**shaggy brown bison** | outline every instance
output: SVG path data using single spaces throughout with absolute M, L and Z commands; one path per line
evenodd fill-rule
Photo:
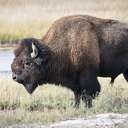
M 102 19 L 84 15 L 78 15 L 72 16 L 65 17 L 55 21 L 42 40 L 31 38 L 24 39 L 20 41 L 18 48 L 14 51 L 15 57 L 11 66 L 12 67 L 13 77 L 14 80 L 24 85 L 27 91 L 31 94 L 35 90 L 38 85 L 42 85 L 44 83 L 49 83 L 60 84 L 70 89 L 74 92 L 75 98 L 75 105 L 78 106 L 81 98 L 85 102 L 88 107 L 92 106 L 92 99 L 98 95 L 100 91 L 100 85 L 97 79 L 97 76 L 106 77 L 111 77 L 111 82 L 114 82 L 114 79 L 121 73 L 123 73 L 126 80 L 128 80 L 128 24 L 122 23 L 116 20 Z

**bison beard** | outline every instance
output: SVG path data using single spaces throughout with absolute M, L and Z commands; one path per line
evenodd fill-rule
M 27 90 L 29 94 L 32 94 L 35 89 L 36 89 L 37 85 L 31 84 L 32 83 L 28 84 L 25 84 L 24 86 L 26 90 Z
M 14 52 L 15 54 L 15 58 L 12 64 L 12 72 L 16 76 L 14 80 L 23 84 L 28 92 L 31 93 L 35 90 L 37 86 L 46 83 L 53 83 L 57 85 L 59 84 L 70 89 L 74 92 L 75 98 L 75 106 L 79 106 L 80 100 L 81 99 L 84 101 L 87 107 L 92 107 L 92 101 L 99 93 L 101 89 L 98 81 L 96 76 L 106 77 L 110 77 L 112 78 L 111 82 L 113 83 L 116 77 L 121 73 L 123 73 L 125 79 L 128 80 L 128 62 L 126 58 L 128 57 L 128 25 L 124 23 L 120 23 L 119 21 L 103 19 L 88 16 L 80 15 L 76 16 L 71 16 L 62 18 L 54 23 L 43 38 L 42 40 L 31 38 L 21 40 L 20 44 Z M 19 75 L 23 77 L 17 80 Z

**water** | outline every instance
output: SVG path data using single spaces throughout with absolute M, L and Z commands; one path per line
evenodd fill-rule
M 11 64 L 14 57 L 13 52 L 12 50 L 0 50 L 0 78 L 6 77 L 10 77 L 11 75 Z

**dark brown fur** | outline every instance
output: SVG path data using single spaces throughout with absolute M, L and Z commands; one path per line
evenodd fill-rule
M 26 39 L 22 40 L 19 46 L 15 52 L 16 57 L 12 64 L 12 70 L 15 75 L 16 76 L 21 76 L 23 74 L 21 79 L 15 80 L 23 84 L 30 94 L 34 91 L 38 84 L 49 83 L 61 84 L 61 85 L 71 89 L 75 95 L 76 105 L 79 105 L 80 97 L 90 108 L 92 99 L 100 92 L 100 86 L 96 76 L 108 77 L 112 77 L 112 83 L 116 77 L 121 73 L 124 73 L 125 80 L 128 80 L 128 62 L 126 58 L 128 57 L 128 25 L 124 23 L 121 23 L 115 20 L 102 19 L 84 15 L 78 15 L 76 16 L 70 16 L 62 18 L 54 22 L 42 40 L 39 40 L 31 38 Z M 33 59 L 30 55 L 32 51 L 32 43 L 34 43 L 37 48 L 39 52 L 37 57 Z M 25 68 L 24 64 L 28 61 L 32 64 Z M 19 69 L 21 71 L 19 75 L 18 74 Z

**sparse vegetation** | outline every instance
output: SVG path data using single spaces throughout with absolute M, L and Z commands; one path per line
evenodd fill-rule
M 99 17 L 104 18 L 111 18 L 127 22 L 128 20 L 127 14 L 128 2 L 127 0 L 123 0 L 123 2 L 120 0 L 111 1 L 109 0 L 80 0 L 69 0 L 65 1 L 61 0 L 37 0 L 39 1 L 33 0 L 6 0 L 6 3 L 4 0 L 0 0 L 0 26 L 1 24 L 0 33 L 0 40 L 3 40 L 1 41 L 20 39 L 26 37 L 34 37 L 41 38 L 48 29 L 53 21 L 63 16 L 77 14 L 85 14 Z
M 102 91 L 99 97 L 96 98 L 93 103 L 93 107 L 89 109 L 85 108 L 83 103 L 78 110 L 73 107 L 74 100 L 73 97 L 73 93 L 69 90 L 61 87 L 57 87 L 53 85 L 47 85 L 38 87 L 34 94 L 30 95 L 26 92 L 23 86 L 9 79 L 4 78 L 0 79 L 0 124 L 4 124 L 23 123 L 40 122 L 44 124 L 66 119 L 80 117 L 85 117 L 92 114 L 110 112 L 124 113 L 128 113 L 128 86 L 122 77 L 119 77 L 112 88 L 109 84 L 109 80 L 104 79 L 100 79 L 102 86 Z M 123 21 L 128 22 L 127 10 L 128 8 L 128 0 L 117 0 L 113 1 L 109 0 L 66 0 L 68 1 L 60 0 L 12 0 L 0 0 L 0 43 L 4 43 L 7 41 L 20 39 L 26 37 L 32 37 L 41 38 L 49 28 L 53 21 L 61 17 L 66 15 L 79 14 L 85 14 L 99 17 L 104 18 L 111 18 Z
M 73 105 L 74 102 L 73 97 L 74 99 L 73 93 L 69 90 L 68 89 L 52 85 L 48 85 L 38 87 L 34 94 L 30 95 L 26 92 L 23 86 L 14 82 L 10 79 L 6 79 L 0 80 L 0 87 L 1 85 L 0 94 L 0 123 L 6 124 L 6 123 L 10 124 L 15 123 L 23 123 L 40 122 L 44 124 L 67 119 L 79 117 L 85 117 L 89 115 L 101 113 L 111 112 L 120 113 L 128 113 L 128 88 L 125 81 L 122 77 L 119 77 L 116 81 L 115 85 L 112 87 L 110 87 L 109 82 L 109 80 L 99 78 L 102 85 L 102 91 L 99 97 L 96 98 L 93 103 L 93 107 L 89 109 L 85 108 L 83 103 L 81 103 L 81 105 L 79 109 L 74 108 Z

